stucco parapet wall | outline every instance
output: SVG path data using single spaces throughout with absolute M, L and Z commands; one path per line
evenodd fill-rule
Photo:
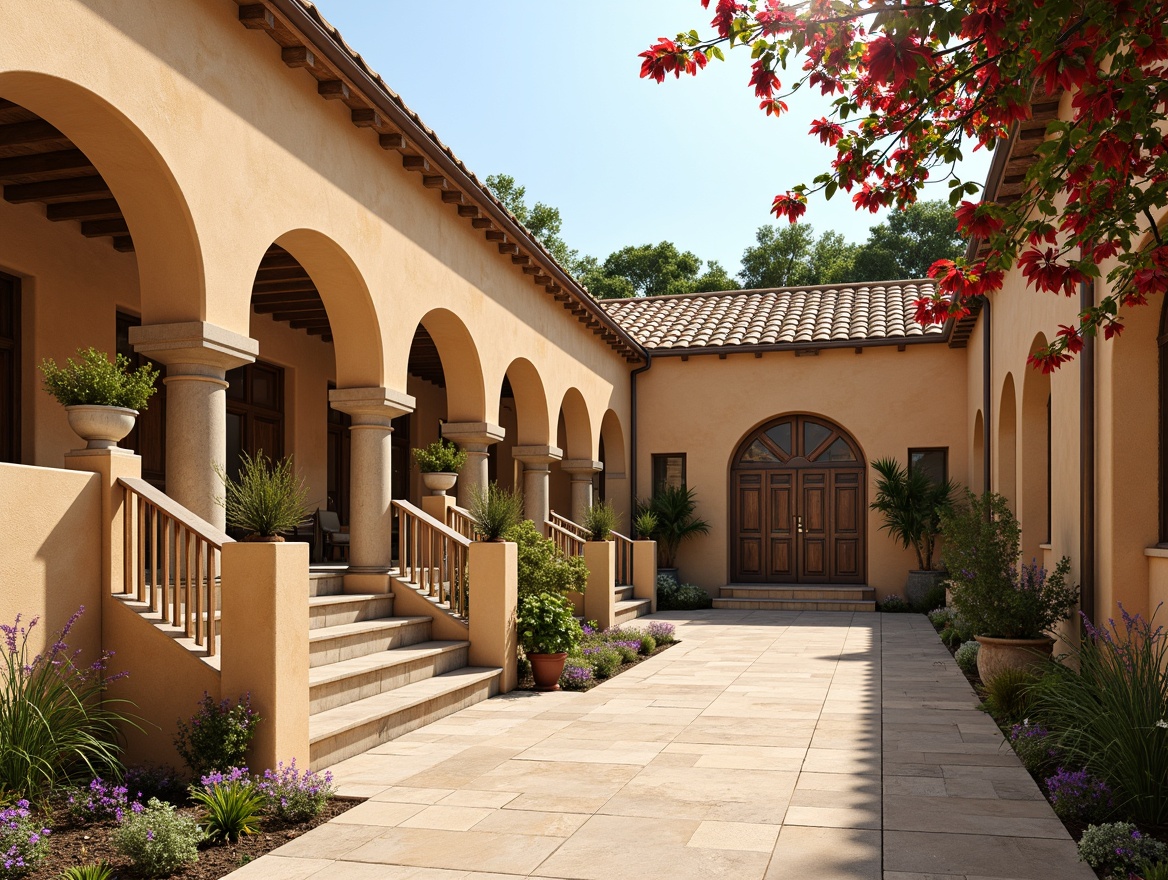
M 515 446 L 512 452 L 512 457 L 516 460 L 523 462 L 525 466 L 532 467 L 547 466 L 553 462 L 563 460 L 563 450 L 554 446 Z
M 571 459 L 561 461 L 560 468 L 563 471 L 578 477 L 586 477 L 590 479 L 593 474 L 600 472 L 604 470 L 603 462 L 592 460 Z
M 332 389 L 329 393 L 329 403 L 332 408 L 350 415 L 356 424 L 381 424 L 388 428 L 393 419 L 413 412 L 417 403 L 413 396 L 395 390 L 382 387 Z
M 504 440 L 506 435 L 505 429 L 498 425 L 484 422 L 465 422 L 461 423 L 446 423 L 441 426 L 442 437 L 463 446 L 468 446 L 472 445 L 486 447 Z
M 210 323 L 196 321 L 179 323 L 145 325 L 129 328 L 129 340 L 136 352 L 169 366 L 187 365 L 200 366 L 223 371 L 254 362 L 259 354 L 258 341 Z

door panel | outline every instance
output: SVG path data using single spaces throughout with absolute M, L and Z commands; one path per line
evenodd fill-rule
M 763 472 L 767 487 L 766 528 L 769 559 L 764 569 L 767 581 L 777 583 L 795 582 L 797 576 L 796 561 L 796 545 L 797 537 L 794 526 L 794 497 L 792 472 L 788 470 L 770 470 Z
M 800 553 L 798 581 L 804 583 L 827 582 L 830 572 L 828 560 L 829 526 L 830 514 L 828 508 L 828 472 L 820 470 L 798 470 L 801 524 L 802 530 L 799 535 Z
M 738 528 L 735 543 L 736 558 L 740 577 L 745 580 L 764 581 L 763 552 L 763 535 L 762 472 L 749 472 L 736 475 L 734 490 Z

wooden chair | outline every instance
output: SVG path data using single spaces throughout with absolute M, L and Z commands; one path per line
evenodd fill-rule
M 316 514 L 318 523 L 323 539 L 323 555 L 327 561 L 335 561 L 334 550 L 341 550 L 341 561 L 348 561 L 350 537 L 348 531 L 342 531 L 339 516 L 336 512 L 318 509 Z

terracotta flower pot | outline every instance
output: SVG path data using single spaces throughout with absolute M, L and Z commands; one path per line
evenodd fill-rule
M 422 474 L 422 480 L 425 487 L 430 490 L 432 495 L 441 496 L 454 486 L 458 477 L 458 473 L 446 472 L 431 472 Z
M 978 673 L 983 682 L 988 682 L 1005 670 L 1026 670 L 1039 667 L 1052 655 L 1054 642 L 1052 638 L 1026 639 L 1003 639 L 984 636 L 974 636 L 980 646 L 977 656 Z
M 549 654 L 529 653 L 527 656 L 531 663 L 536 691 L 554 691 L 560 689 L 559 680 L 562 674 L 567 656 L 566 652 Z
M 255 543 L 278 543 L 285 542 L 285 538 L 280 535 L 276 535 L 266 536 L 252 533 L 244 538 L 244 542 Z
M 87 442 L 87 448 L 91 449 L 112 448 L 133 430 L 138 411 L 130 408 L 94 405 L 72 405 L 65 407 L 70 428 L 80 437 Z

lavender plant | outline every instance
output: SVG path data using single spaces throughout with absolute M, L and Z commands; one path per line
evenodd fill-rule
M 318 816 L 323 810 L 329 799 L 335 792 L 332 774 L 326 771 L 322 774 L 309 770 L 297 769 L 295 758 L 287 765 L 280 762 L 275 770 L 267 769 L 257 784 L 257 789 L 264 798 L 264 810 L 284 822 L 301 822 Z
M 1061 755 L 1049 730 L 1040 724 L 1025 720 L 1011 727 L 1009 738 L 1015 751 L 1025 768 L 1033 775 L 1040 778 L 1045 778 L 1057 768 Z
M 28 801 L 21 799 L 13 806 L 0 810 L 0 880 L 15 880 L 32 872 L 47 853 L 50 831 L 34 821 Z
M 675 635 L 676 629 L 673 624 L 657 621 L 648 624 L 647 633 L 652 636 L 658 645 L 672 644 L 677 641 Z
M 1052 806 L 1056 814 L 1065 821 L 1094 823 L 1105 820 L 1114 812 L 1115 806 L 1111 788 L 1107 783 L 1084 770 L 1070 771 L 1060 768 L 1055 774 L 1045 780 L 1045 786 Z
M 205 692 L 197 710 L 188 723 L 180 719 L 174 742 L 177 751 L 196 776 L 204 776 L 216 770 L 224 770 L 245 765 L 247 750 L 255 734 L 255 728 L 261 719 L 251 707 L 249 694 L 242 695 L 233 706 L 229 698 L 218 702 Z
M 565 690 L 586 690 L 594 678 L 591 664 L 570 658 L 565 664 L 560 680 L 560 687 Z
M 123 675 L 105 675 L 111 653 L 104 653 L 87 665 L 80 659 L 81 649 L 71 651 L 66 641 L 85 607 L 73 614 L 45 651 L 34 655 L 29 643 L 40 621 L 36 617 L 22 627 L 20 614 L 12 624 L 0 624 L 0 744 L 0 789 L 33 799 L 44 798 L 54 788 L 65 782 L 108 775 L 115 777 L 120 773 L 120 725 L 135 725 L 131 716 L 118 710 L 128 701 L 108 698 L 107 685 Z
M 121 822 L 127 812 L 142 806 L 139 798 L 131 798 L 127 786 L 107 782 L 100 778 L 94 778 L 86 788 L 72 788 L 66 793 L 65 802 L 66 812 L 74 825 L 87 825 L 99 822 L 112 821 Z
M 1160 862 L 1168 858 L 1168 846 L 1140 832 L 1133 823 L 1109 823 L 1100 825 L 1090 825 L 1083 834 L 1078 846 L 1080 859 L 1106 878 L 1125 880 L 1140 869 L 1143 864 Z

